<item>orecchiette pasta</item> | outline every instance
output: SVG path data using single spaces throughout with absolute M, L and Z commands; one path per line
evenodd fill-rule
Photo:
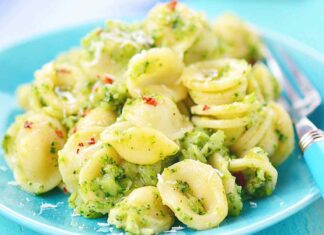
M 140 234 L 147 235 L 156 234 L 164 231 L 169 229 L 172 225 L 174 221 L 173 214 L 168 207 L 162 204 L 162 200 L 156 187 L 150 186 L 140 188 L 136 189 L 129 194 L 129 195 L 116 205 L 116 207 L 110 211 L 108 221 L 110 224 L 114 224 L 118 228 L 122 228 L 126 231 L 133 234 Z
M 132 56 L 140 52 L 141 50 L 149 48 L 153 43 L 152 38 L 143 31 L 139 25 L 130 25 L 114 21 L 108 21 L 106 28 L 102 29 L 100 28 L 93 31 L 83 40 L 83 47 L 86 52 L 86 57 L 82 64 L 86 71 L 89 77 L 103 76 L 107 74 L 114 77 L 119 80 L 124 78 L 124 73 L 126 69 L 128 62 Z
M 94 129 L 97 128 L 102 130 L 104 128 L 110 125 L 116 121 L 116 115 L 111 109 L 103 107 L 97 107 L 89 112 L 84 118 L 80 119 L 73 130 L 74 131 Z
M 63 147 L 66 137 L 66 131 L 59 122 L 59 121 L 43 113 L 33 112 L 31 111 L 17 118 L 15 123 L 9 128 L 4 141 L 5 149 L 5 155 L 8 163 L 12 169 L 17 183 L 25 190 L 32 193 L 38 194 L 46 192 L 57 186 L 61 181 L 61 177 L 58 169 L 57 152 L 59 150 Z
M 245 197 L 261 197 L 270 195 L 273 191 L 276 185 L 277 179 L 277 172 L 275 168 L 271 164 L 268 158 L 266 153 L 260 148 L 257 147 L 250 150 L 241 158 L 231 160 L 229 166 L 229 170 L 236 176 L 238 183 L 242 186 Z
M 248 87 L 247 92 L 250 93 L 255 93 L 259 99 L 263 101 L 275 100 L 279 97 L 280 93 L 280 87 L 278 82 L 274 76 L 273 76 L 269 70 L 264 64 L 259 62 L 255 64 L 252 68 L 251 72 L 248 79 Z
M 32 84 L 26 84 L 22 85 L 18 88 L 16 93 L 18 101 L 18 102 L 20 106 L 21 107 L 26 110 L 29 110 L 33 108 L 33 106 L 31 102 L 32 92 L 33 89 Z
M 200 230 L 214 227 L 220 224 L 227 215 L 228 211 L 227 201 L 223 185 L 221 179 L 216 170 L 210 166 L 191 159 L 187 159 L 171 166 L 165 169 L 158 182 L 157 186 L 164 204 L 168 206 L 175 214 L 179 220 L 191 228 Z
M 168 48 L 155 48 L 145 51 L 143 51 L 132 58 L 128 65 L 127 75 L 127 87 L 130 93 L 134 98 L 142 95 L 161 94 L 170 97 L 176 102 L 185 98 L 188 93 L 181 83 L 180 78 L 183 68 L 183 62 L 177 53 Z
M 274 165 L 278 165 L 281 163 L 288 157 L 292 150 L 294 142 L 293 137 L 292 123 L 286 111 L 277 104 L 273 102 L 266 104 L 261 103 L 257 98 L 255 94 L 250 94 L 244 98 L 241 102 L 235 102 L 230 104 L 220 105 L 198 105 L 192 106 L 191 111 L 195 116 L 192 117 L 192 121 L 196 126 L 224 131 L 226 136 L 225 144 L 230 147 L 231 151 L 239 156 L 244 154 L 248 150 L 256 146 L 261 147 L 266 150 L 269 155 L 271 161 Z M 285 127 L 281 124 L 277 123 L 284 123 Z
M 121 157 L 128 161 L 132 163 L 146 165 L 154 164 L 155 163 L 177 153 L 180 147 L 173 141 L 166 136 L 161 132 L 152 128 L 134 125 L 129 122 L 117 122 L 111 126 L 106 129 L 101 135 L 103 142 L 111 145 L 119 153 Z
M 283 107 L 276 103 L 272 102 L 269 103 L 270 107 L 274 113 L 275 117 L 274 123 L 272 131 L 275 133 L 278 140 L 278 144 L 276 149 L 274 153 L 270 155 L 270 160 L 275 166 L 279 165 L 288 158 L 294 147 L 294 132 L 292 122 L 287 111 L 285 111 Z M 266 145 L 266 143 L 263 144 Z
M 188 88 L 191 97 L 196 104 L 209 105 L 215 105 L 226 104 L 243 99 L 246 93 L 247 85 L 247 78 L 250 68 L 248 64 L 243 60 L 227 59 L 221 59 L 217 60 L 200 62 L 193 64 L 185 68 L 181 78 L 183 83 Z
M 229 162 L 230 160 L 223 156 L 219 153 L 214 153 L 208 160 L 209 164 L 220 171 L 222 173 L 222 177 L 221 177 L 224 187 L 226 194 L 228 205 L 228 214 L 232 216 L 236 216 L 240 214 L 242 210 L 243 206 L 241 195 L 241 187 L 237 185 L 235 181 L 235 177 L 231 174 L 228 168 L 229 168 Z
M 255 31 L 250 27 L 244 23 L 234 16 L 229 14 L 224 14 L 217 19 L 213 26 L 214 31 L 221 44 L 221 48 L 225 56 L 237 58 L 244 59 L 252 63 L 259 60 L 263 58 L 263 46 L 260 39 Z
M 68 115 L 78 114 L 80 110 L 82 110 L 86 101 L 86 94 L 89 92 L 88 87 L 88 83 L 83 74 L 80 69 L 74 66 L 68 64 L 52 63 L 47 64 L 40 70 L 35 73 L 36 78 L 34 84 L 34 88 L 36 90 L 40 106 L 44 108 L 49 114 L 61 118 Z
M 63 149 L 59 151 L 59 166 L 60 172 L 64 181 L 69 192 L 76 192 L 79 186 L 78 185 L 79 175 L 81 167 L 98 151 L 101 151 L 103 147 L 108 155 L 118 162 L 120 158 L 114 149 L 107 145 L 103 145 L 100 139 L 100 131 L 95 129 L 91 131 L 92 130 L 79 131 L 71 135 L 65 144 Z
M 154 40 L 156 45 L 164 47 L 169 47 L 175 50 L 179 53 L 185 52 L 195 42 L 199 35 L 202 31 L 205 20 L 204 16 L 187 8 L 184 4 L 179 3 L 170 5 L 166 4 L 159 4 L 156 6 L 149 12 L 148 17 L 145 21 L 144 26 L 146 31 L 151 35 Z
M 193 128 L 187 117 L 184 117 L 179 111 L 176 105 L 173 101 L 166 97 L 160 96 L 153 96 L 147 97 L 140 98 L 133 100 L 129 100 L 125 105 L 123 109 L 122 117 L 128 121 L 136 125 L 148 127 L 153 128 L 160 131 L 172 140 L 174 140 L 182 138 L 186 132 L 190 131 Z M 153 102 L 154 99 L 154 104 L 149 104 Z
M 107 214 L 116 204 L 124 194 L 128 192 L 132 185 L 131 179 L 127 178 L 123 169 L 118 166 L 121 160 L 116 158 L 116 153 L 111 154 L 111 150 L 103 148 L 94 153 L 89 160 L 84 163 L 80 170 L 78 181 L 79 187 L 78 192 L 81 203 L 75 202 L 75 209 L 86 217 L 97 217 L 97 214 L 102 215 Z
M 187 64 L 195 63 L 195 62 L 214 59 L 220 57 L 222 52 L 221 53 L 221 49 L 219 41 L 216 36 L 213 32 L 210 25 L 209 26 L 208 22 L 203 22 L 203 28 L 199 35 L 193 44 L 184 54 L 184 62 Z

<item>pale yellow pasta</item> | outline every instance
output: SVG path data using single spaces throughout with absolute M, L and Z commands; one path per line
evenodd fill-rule
M 241 101 L 228 104 L 218 105 L 199 105 L 193 106 L 191 110 L 194 115 L 196 115 L 192 117 L 192 122 L 196 125 L 200 127 L 210 128 L 215 129 L 220 129 L 224 131 L 226 136 L 225 143 L 228 147 L 229 146 L 233 145 L 243 134 L 246 130 L 248 125 L 252 126 L 255 121 L 260 119 L 260 115 L 257 110 L 261 108 L 261 104 L 257 101 L 255 95 L 252 94 L 247 96 Z
M 250 74 L 248 80 L 248 87 L 247 92 L 250 93 L 255 93 L 260 100 L 268 101 L 271 100 L 275 100 L 279 97 L 280 93 L 280 87 L 278 82 L 274 76 L 271 73 L 267 67 L 267 66 L 260 62 L 258 62 L 253 66 Z
M 124 121 L 126 122 L 118 122 L 105 129 L 101 135 L 103 142 L 111 145 L 118 153 L 122 158 L 132 163 L 144 165 L 150 165 L 155 163 L 177 153 L 179 149 L 178 145 L 161 132 L 152 128 L 134 125 L 130 122 Z
M 279 142 L 276 151 L 270 157 L 270 161 L 276 166 L 280 165 L 282 163 L 286 160 L 293 150 L 294 148 L 295 143 L 293 125 L 290 117 L 286 110 L 281 106 L 278 104 L 274 102 L 270 102 L 270 107 L 274 113 L 275 115 L 274 131 L 276 134 Z
M 87 96 L 83 94 L 82 89 L 87 93 L 88 86 L 88 82 L 84 76 L 82 72 L 78 67 L 68 64 L 64 64 L 52 62 L 43 66 L 43 68 L 35 73 L 35 79 L 34 86 L 36 90 L 39 101 L 44 110 L 50 114 L 59 118 L 62 118 L 68 115 L 78 114 L 78 113 L 82 108 L 87 99 Z
M 22 109 L 28 110 L 32 109 L 31 100 L 30 101 L 32 94 L 32 84 L 25 84 L 20 86 L 19 86 L 16 92 L 17 99 L 20 107 L 24 108 Z
M 77 192 L 83 203 L 75 206 L 77 210 L 82 210 L 82 204 L 89 210 L 92 210 L 100 214 L 107 214 L 115 205 L 129 188 L 131 185 L 131 181 L 126 179 L 122 174 L 122 171 L 117 164 L 121 163 L 122 159 L 118 155 L 111 147 L 105 146 L 94 153 L 81 167 L 78 179 L 79 188 Z M 124 179 L 124 187 L 121 185 Z
M 187 92 L 181 83 L 180 79 L 183 69 L 183 62 L 177 53 L 168 48 L 154 48 L 146 51 L 143 51 L 132 58 L 128 65 L 128 69 L 126 74 L 127 80 L 127 86 L 128 90 L 133 97 L 137 97 L 142 95 L 159 94 L 167 96 L 171 98 L 176 102 L 183 99 L 187 96 Z
M 100 141 L 100 130 L 93 129 L 95 130 L 87 130 L 79 131 L 71 135 L 65 145 L 63 149 L 59 151 L 59 169 L 63 179 L 69 192 L 76 192 L 79 186 L 78 181 L 78 177 L 82 166 L 86 162 L 98 151 L 103 148 L 102 144 Z M 107 153 L 110 153 L 110 155 L 118 157 L 118 156 L 111 147 L 107 147 Z
M 148 17 L 144 23 L 145 30 L 153 37 L 157 46 L 163 46 L 169 47 L 175 50 L 179 53 L 184 53 L 196 40 L 203 29 L 203 25 L 205 24 L 205 20 L 204 16 L 197 12 L 193 11 L 181 3 L 177 3 L 173 5 L 171 4 L 158 4 L 149 12 Z
M 241 101 L 245 96 L 246 95 L 247 83 L 245 79 L 242 83 L 230 89 L 224 91 L 216 92 L 218 93 L 206 92 L 202 92 L 194 90 L 189 90 L 190 95 L 194 102 L 197 104 L 216 105 L 229 104 L 233 102 Z
M 222 182 L 217 170 L 213 169 L 210 165 L 204 164 L 198 161 L 188 159 L 177 163 L 165 169 L 159 179 L 157 186 L 164 204 L 168 206 L 175 214 L 178 219 L 189 227 L 199 230 L 211 228 L 219 225 L 224 219 L 227 216 L 228 210 L 227 200 Z
M 243 60 L 229 59 L 220 59 L 216 60 L 202 62 L 199 62 L 186 67 L 182 75 L 182 81 L 187 88 L 193 90 L 204 92 L 213 92 L 224 91 L 239 85 L 246 80 L 250 68 L 247 63 Z
M 238 128 L 246 126 L 248 122 L 249 118 L 249 117 L 236 118 L 225 120 L 218 120 L 206 117 L 201 117 L 195 116 L 193 117 L 192 118 L 192 122 L 196 125 L 200 127 L 215 129 L 227 129 Z
M 231 150 L 235 153 L 239 155 L 241 155 L 246 151 L 258 145 L 259 142 L 262 138 L 269 130 L 274 117 L 272 110 L 267 107 L 266 106 L 263 111 L 256 113 L 255 121 L 254 123 L 231 147 Z
M 254 124 L 249 128 L 239 137 L 236 140 L 231 146 L 231 150 L 238 155 L 242 155 L 246 151 L 251 148 L 257 146 L 261 147 L 266 150 L 269 155 L 270 161 L 276 166 L 282 163 L 289 156 L 293 149 L 294 145 L 294 136 L 293 131 L 292 122 L 288 114 L 279 104 L 270 101 L 269 105 L 263 108 L 263 111 L 256 113 L 255 118 Z
M 66 137 L 66 133 L 59 121 L 41 112 L 30 112 L 18 117 L 13 125 L 9 129 L 5 137 L 5 141 L 7 145 L 5 152 L 5 156 L 8 163 L 14 173 L 15 179 L 20 186 L 25 190 L 29 192 L 38 194 L 46 192 L 57 186 L 61 181 L 61 177 L 58 169 L 57 152 L 59 150 L 63 147 Z
M 226 194 L 228 205 L 228 214 L 232 216 L 236 216 L 239 215 L 243 208 L 243 205 L 241 195 L 241 187 L 236 184 L 235 182 L 235 178 L 230 172 L 228 168 L 229 166 L 229 162 L 230 160 L 223 156 L 219 153 L 216 153 L 209 157 L 208 162 L 214 168 L 219 170 L 222 174 L 221 178 L 223 183 Z
M 124 74 L 127 68 L 127 64 L 131 58 L 142 50 L 151 47 L 153 43 L 153 41 L 151 37 L 141 29 L 142 27 L 138 24 L 127 24 L 116 21 L 108 21 L 106 28 L 99 28 L 89 33 L 83 41 L 83 47 L 87 53 L 86 52 L 86 57 L 82 62 L 86 74 L 90 77 L 96 78 L 97 76 L 101 77 L 107 74 L 117 80 L 124 80 Z
M 244 179 L 245 183 L 243 186 L 244 193 L 248 196 L 255 197 L 261 197 L 270 195 L 273 191 L 276 185 L 278 174 L 276 170 L 272 165 L 268 158 L 266 153 L 260 148 L 256 147 L 249 150 L 242 158 L 234 159 L 230 160 L 229 170 L 233 173 L 240 173 Z
M 172 225 L 174 221 L 174 216 L 168 207 L 162 204 L 162 200 L 156 187 L 150 186 L 146 186 L 134 190 L 125 198 L 120 202 L 110 211 L 108 221 L 110 224 L 114 224 L 118 228 L 123 228 L 127 232 L 134 234 L 140 234 L 147 235 L 156 234 L 168 230 Z
M 251 104 L 242 102 L 234 102 L 234 103 L 226 105 L 216 105 L 218 106 L 211 105 L 213 106 L 197 105 L 191 107 L 191 110 L 192 114 L 196 115 L 209 116 L 219 119 L 223 118 L 225 119 L 242 117 L 248 114 L 252 109 Z
M 245 59 L 252 63 L 263 58 L 263 46 L 259 37 L 255 31 L 248 25 L 233 15 L 229 14 L 224 14 L 219 17 L 216 21 L 213 26 L 214 31 L 217 37 L 220 41 L 223 53 L 223 56 L 232 57 L 241 59 Z
M 102 129 L 110 125 L 116 121 L 116 115 L 111 109 L 103 107 L 97 107 L 89 112 L 84 118 L 80 119 L 76 125 L 75 131 L 93 129 L 95 128 Z
M 193 127 L 188 118 L 182 115 L 179 111 L 175 103 L 170 99 L 166 97 L 160 96 L 154 96 L 150 97 L 146 97 L 128 101 L 123 109 L 122 117 L 133 124 L 146 127 L 153 128 L 160 131 L 172 140 L 174 140 L 182 138 L 186 132 L 190 131 Z M 148 103 L 148 98 L 155 101 L 154 105 Z
M 199 35 L 193 44 L 184 54 L 184 62 L 187 64 L 195 63 L 196 62 L 205 60 L 209 60 L 217 58 L 221 56 L 221 50 L 219 42 L 211 27 L 207 21 L 203 22 L 203 28 Z

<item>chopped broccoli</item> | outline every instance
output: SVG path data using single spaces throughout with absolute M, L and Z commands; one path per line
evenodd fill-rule
M 191 159 L 198 160 L 204 163 L 206 163 L 209 156 L 218 151 L 226 151 L 223 146 L 224 140 L 224 133 L 221 131 L 216 131 L 214 134 L 211 130 L 200 128 L 195 128 L 194 130 L 186 134 L 180 141 L 181 149 L 180 158 L 181 160 L 186 159 Z

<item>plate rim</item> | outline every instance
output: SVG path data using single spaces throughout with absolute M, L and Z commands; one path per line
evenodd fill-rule
M 285 219 L 301 210 L 320 198 L 320 191 L 315 187 L 311 192 L 307 194 L 300 200 L 296 203 L 270 216 L 250 225 L 247 225 L 222 234 L 226 235 L 243 234 L 254 233 L 273 225 Z M 30 218 L 19 213 L 4 205 L 0 201 L 0 214 L 5 217 L 18 224 L 37 232 L 43 233 L 44 232 L 52 234 L 74 235 L 78 235 L 79 233 L 67 231 L 60 228 L 57 228 Z M 320 63 L 324 65 L 324 54 L 323 54 L 312 47 L 296 39 L 276 31 L 261 27 L 257 27 L 257 28 L 261 35 L 279 42 L 292 48 L 310 57 Z M 33 41 L 42 39 L 43 38 L 65 33 L 73 30 L 77 30 L 83 28 L 89 28 L 102 25 L 102 21 L 89 21 L 89 22 L 68 26 L 48 31 L 10 43 L 0 48 L 0 54 L 5 53 L 13 48 L 25 45 Z M 205 230 L 205 232 L 212 232 L 209 230 Z

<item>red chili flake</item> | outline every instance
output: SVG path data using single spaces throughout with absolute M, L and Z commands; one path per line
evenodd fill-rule
M 95 138 L 92 137 L 88 143 L 90 145 L 92 145 L 96 143 L 96 142 Z
M 232 174 L 236 177 L 236 183 L 244 188 L 246 185 L 246 180 L 244 174 L 241 172 L 236 172 Z
M 63 187 L 63 192 L 66 194 L 70 193 L 69 192 L 66 187 Z
M 24 129 L 25 128 L 31 129 L 33 124 L 33 122 L 27 121 L 25 121 L 24 125 Z
M 83 147 L 84 145 L 81 141 L 78 145 L 79 147 Z
M 112 84 L 114 81 L 112 78 L 107 75 L 104 75 L 103 82 L 105 84 Z
M 64 136 L 62 131 L 60 130 L 55 130 L 56 135 L 60 138 L 63 138 Z
M 167 5 L 167 6 L 169 9 L 174 11 L 177 5 L 177 1 L 175 0 L 171 0 Z
M 80 149 L 78 148 L 76 152 L 78 155 L 80 150 Z
M 58 73 L 66 74 L 70 74 L 72 72 L 68 69 L 64 68 L 60 68 L 56 70 Z
M 205 111 L 209 110 L 211 108 L 207 105 L 204 105 L 202 110 Z
M 157 102 L 156 99 L 155 99 L 151 97 L 142 97 L 142 98 L 146 104 L 154 106 L 157 106 Z

